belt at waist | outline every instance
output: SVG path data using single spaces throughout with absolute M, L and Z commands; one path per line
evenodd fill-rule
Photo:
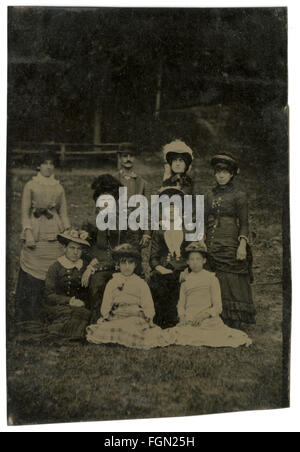
M 52 214 L 55 212 L 55 208 L 36 208 L 34 209 L 33 210 L 33 214 L 35 218 L 39 218 L 43 215 L 44 216 L 48 219 L 52 219 L 54 215 Z

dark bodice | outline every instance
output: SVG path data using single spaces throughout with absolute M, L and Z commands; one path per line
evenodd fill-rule
M 190 242 L 183 241 L 181 247 L 181 257 L 177 258 L 174 256 L 170 256 L 169 250 L 164 237 L 164 230 L 153 231 L 151 246 L 150 261 L 150 267 L 154 270 L 156 266 L 161 265 L 169 269 L 183 271 L 187 266 L 185 259 L 183 258 L 183 254 L 185 249 Z
M 83 229 L 89 233 L 89 240 L 91 247 L 87 250 L 87 254 L 91 260 L 92 259 L 97 258 L 101 266 L 110 266 L 114 267 L 114 263 L 112 257 L 112 249 L 119 245 L 119 244 L 124 243 L 123 236 L 126 231 L 107 231 L 101 231 L 95 226 L 90 223 L 83 225 Z
M 248 238 L 249 231 L 248 218 L 248 212 L 247 197 L 245 193 L 239 190 L 231 182 L 224 187 L 217 186 L 206 196 L 205 203 L 205 216 L 206 238 L 207 245 L 209 249 L 215 246 L 232 246 L 237 247 L 239 243 L 239 237 L 242 236 Z
M 90 254 L 92 258 L 96 257 L 99 261 L 104 264 L 113 264 L 112 253 L 112 249 L 119 245 L 121 242 L 121 231 L 99 231 L 98 229 L 95 243 L 91 247 Z
M 87 290 L 81 286 L 81 279 L 88 263 L 84 261 L 83 267 L 79 270 L 77 268 L 67 269 L 61 265 L 57 260 L 55 263 L 51 265 L 47 273 L 45 285 L 45 295 L 49 304 L 69 304 L 70 298 L 75 297 L 85 301 L 87 298 Z
M 192 195 L 194 190 L 193 189 L 193 182 L 190 176 L 189 176 L 185 174 L 176 174 L 165 180 L 164 181 L 162 185 L 164 187 L 172 187 L 177 188 L 181 190 L 187 195 Z
M 223 187 L 216 186 L 206 197 L 205 202 L 205 222 L 206 242 L 208 250 L 208 261 L 210 270 L 215 271 L 220 271 L 243 274 L 251 273 L 251 263 L 252 259 L 249 245 L 247 243 L 247 259 L 242 261 L 238 260 L 236 256 L 241 237 L 248 239 L 249 231 L 247 197 L 245 193 L 239 190 L 231 183 Z

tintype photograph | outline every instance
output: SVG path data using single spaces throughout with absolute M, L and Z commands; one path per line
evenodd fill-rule
M 187 416 L 289 407 L 289 380 L 291 301 L 289 209 L 289 176 L 287 66 L 287 8 L 133 8 L 12 6 L 8 8 L 7 163 L 7 282 L 6 286 L 7 354 L 7 423 L 12 426 L 19 425 Z

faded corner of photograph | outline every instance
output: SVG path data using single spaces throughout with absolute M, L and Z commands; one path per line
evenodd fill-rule
M 7 375 L 8 425 L 170 417 L 284 408 L 289 406 L 289 380 L 291 307 L 287 58 L 287 8 L 108 8 L 15 6 L 8 9 L 7 162 Z M 168 222 L 162 207 L 155 221 L 153 207 L 162 198 L 177 199 L 183 210 L 168 207 Z M 113 200 L 113 214 L 106 229 L 99 222 L 111 216 L 107 205 Z M 192 232 L 205 231 L 201 240 L 189 240 Z M 187 199 L 193 200 L 189 216 L 186 208 Z M 179 215 L 182 227 L 175 227 Z

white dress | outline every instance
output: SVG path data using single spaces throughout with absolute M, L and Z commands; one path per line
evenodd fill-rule
M 170 340 L 159 327 L 151 324 L 155 313 L 153 299 L 149 287 L 145 281 L 135 274 L 127 278 L 120 273 L 115 273 L 105 288 L 101 310 L 101 317 L 96 324 L 90 325 L 87 329 L 87 340 L 92 343 L 98 344 L 105 343 L 117 343 L 132 348 L 149 349 L 155 347 L 160 347 L 170 345 Z
M 178 305 L 178 314 L 180 321 L 178 325 L 168 330 L 170 340 L 173 338 L 175 344 L 182 345 L 220 347 L 231 347 L 235 348 L 244 345 L 249 346 L 252 342 L 250 338 L 242 331 L 230 328 L 225 325 L 220 317 L 222 310 L 221 292 L 219 282 L 214 273 L 203 270 L 198 273 L 190 273 L 181 287 L 180 298 Z M 202 316 L 207 318 L 202 321 L 199 326 L 195 326 L 195 320 Z

